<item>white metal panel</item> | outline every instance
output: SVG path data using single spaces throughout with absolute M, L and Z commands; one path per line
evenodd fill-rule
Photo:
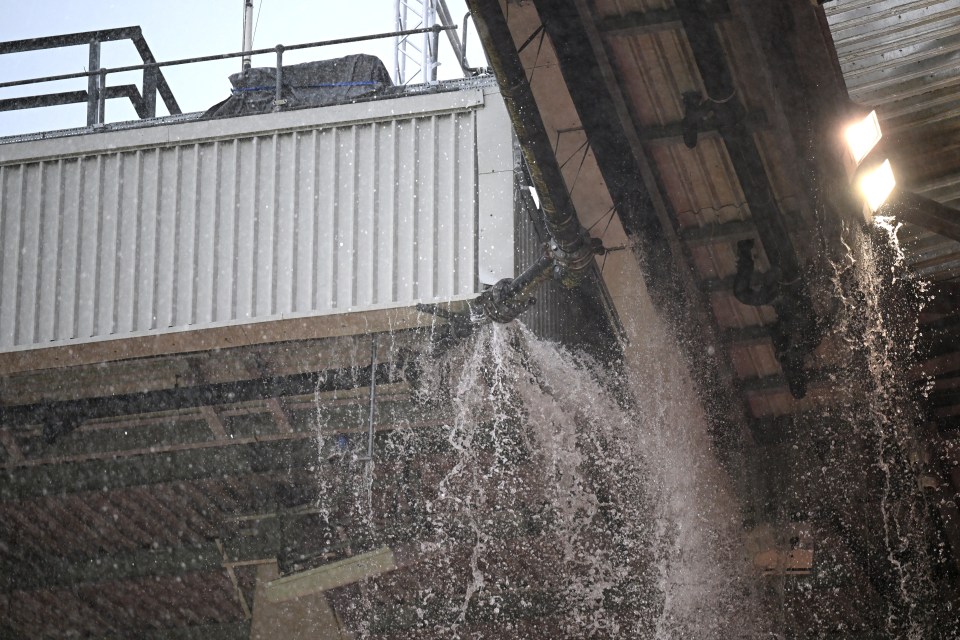
M 510 235 L 509 240 L 504 237 L 502 230 L 513 225 L 514 217 L 514 180 L 515 162 L 511 123 L 501 100 L 491 101 L 490 110 L 503 110 L 503 117 L 491 118 L 491 127 L 496 130 L 486 132 L 484 140 L 477 147 L 477 166 L 481 204 L 479 214 L 479 244 L 478 267 L 480 282 L 491 286 L 502 278 L 514 276 L 514 237 Z M 509 252 L 503 249 L 510 246 Z
M 340 121 L 331 121 L 325 109 L 303 111 L 296 127 L 290 113 L 244 118 L 244 127 L 217 121 L 204 128 L 196 123 L 93 135 L 101 144 L 71 138 L 3 145 L 0 158 L 0 350 L 282 318 L 407 305 L 420 301 L 456 299 L 478 293 L 482 268 L 484 281 L 513 274 L 513 198 L 479 180 L 478 155 L 484 158 L 488 175 L 512 168 L 512 133 L 499 97 L 471 89 L 455 95 L 441 94 L 335 107 Z M 502 247 L 504 257 L 495 256 L 490 247 Z M 484 218 L 483 240 L 477 222 Z

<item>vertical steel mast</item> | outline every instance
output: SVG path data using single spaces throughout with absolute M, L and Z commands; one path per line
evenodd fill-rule
M 251 51 L 253 47 L 253 0 L 243 0 L 244 7 L 243 30 L 243 39 L 241 51 L 246 52 Z M 242 70 L 247 70 L 251 68 L 251 58 L 249 55 L 241 58 L 242 62 Z
M 415 83 L 432 82 L 437 79 L 437 56 L 438 34 L 425 33 L 416 35 L 400 36 L 395 37 L 394 58 L 394 81 L 399 85 Z M 437 0 L 395 0 L 395 27 L 398 32 L 435 26 L 437 19 Z

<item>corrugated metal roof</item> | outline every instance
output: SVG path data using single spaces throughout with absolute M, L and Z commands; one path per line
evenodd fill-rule
M 681 229 L 749 219 L 749 208 L 733 170 L 725 147 L 715 135 L 701 135 L 696 148 L 690 150 L 681 142 L 651 146 L 650 153 L 659 168 L 659 174 Z
M 852 100 L 877 108 L 885 134 L 891 142 L 887 147 L 895 161 L 899 179 L 906 187 L 956 208 L 960 203 L 960 0 L 838 0 L 825 6 L 829 23 L 845 80 Z
M 613 55 L 613 62 L 621 69 L 631 68 L 643 69 L 644 73 L 625 73 L 622 77 L 622 84 L 634 116 L 642 127 L 661 126 L 679 122 L 683 116 L 682 93 L 688 91 L 704 92 L 688 43 L 680 31 L 664 31 L 650 34 L 612 34 L 607 39 Z
M 730 279 L 736 271 L 735 241 L 740 237 L 756 237 L 749 206 L 726 146 L 714 130 L 700 131 L 695 149 L 687 148 L 681 136 L 680 124 L 684 117 L 683 93 L 693 91 L 707 94 L 686 34 L 682 30 L 670 3 L 632 2 L 597 2 L 593 12 L 627 108 L 640 135 L 676 225 L 684 237 L 701 229 L 720 230 L 722 225 L 746 223 L 747 232 L 736 237 L 706 237 L 689 245 L 689 261 L 711 301 L 716 320 L 722 329 L 735 331 L 771 323 L 776 317 L 771 308 L 745 306 L 735 299 L 730 288 Z M 770 185 L 780 210 L 797 212 L 799 196 L 795 171 L 775 132 L 767 135 L 766 112 L 771 112 L 760 81 L 751 75 L 753 53 L 729 19 L 720 19 L 716 26 L 727 55 L 738 98 L 744 106 L 759 150 L 770 176 Z M 732 344 L 730 353 L 736 375 L 743 380 L 759 380 L 780 373 L 769 338 L 748 345 Z M 797 408 L 789 394 L 753 393 L 747 402 L 757 417 L 787 413 Z M 769 268 L 765 256 L 760 255 L 757 264 L 762 269 Z M 725 101 L 730 96 L 709 96 L 712 100 Z

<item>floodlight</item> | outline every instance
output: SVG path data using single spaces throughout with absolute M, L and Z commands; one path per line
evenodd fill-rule
M 882 163 L 871 169 L 864 171 L 858 179 L 858 186 L 871 212 L 875 212 L 884 204 L 896 185 L 896 182 L 889 159 L 885 159 Z
M 860 163 L 878 143 L 882 136 L 879 122 L 876 111 L 872 111 L 861 120 L 850 125 L 844 130 L 844 136 L 849 150 L 856 164 Z

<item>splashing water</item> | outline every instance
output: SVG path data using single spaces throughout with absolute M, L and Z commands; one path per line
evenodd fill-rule
M 902 279 L 894 233 L 871 239 L 854 232 L 847 261 L 836 266 L 831 293 L 837 301 L 831 334 L 837 361 L 830 365 L 835 386 L 845 390 L 841 400 L 818 409 L 817 419 L 796 422 L 780 448 L 766 446 L 761 457 L 774 456 L 776 471 L 776 499 L 763 498 L 767 524 L 743 516 L 757 506 L 740 504 L 732 489 L 731 470 L 718 462 L 705 417 L 669 329 L 651 310 L 623 360 L 602 362 L 538 339 L 520 323 L 487 326 L 439 355 L 422 343 L 413 389 L 395 391 L 397 410 L 385 396 L 378 403 L 392 426 L 378 435 L 375 466 L 362 461 L 340 434 L 359 440 L 367 415 L 361 398 L 323 399 L 317 439 L 322 461 L 333 459 L 322 476 L 320 505 L 326 524 L 328 560 L 388 546 L 397 558 L 397 570 L 373 575 L 329 593 L 346 626 L 360 638 L 706 638 L 835 637 L 850 632 L 893 638 L 956 638 L 946 630 L 951 612 L 936 611 L 926 508 L 907 455 L 919 413 L 908 377 L 917 332 L 914 284 Z M 758 575 L 744 521 L 762 531 L 804 529 L 816 543 L 815 570 L 810 576 Z M 739 498 L 749 500 L 767 489 L 741 480 Z M 829 598 L 841 585 L 846 598 Z
M 749 567 L 741 545 L 739 509 L 716 462 L 696 399 L 664 382 L 682 376 L 682 367 L 655 325 L 650 327 L 642 370 L 624 363 L 601 363 L 537 339 L 519 323 L 486 327 L 421 370 L 418 415 L 393 431 L 384 444 L 391 462 L 417 469 L 418 490 L 411 495 L 404 532 L 379 531 L 379 541 L 412 551 L 413 560 L 401 570 L 366 582 L 360 598 L 345 599 L 345 617 L 362 638 L 406 626 L 419 637 L 489 637 L 490 630 L 519 637 L 720 638 L 758 637 Z M 406 594 L 403 607 L 381 600 L 397 590 Z M 414 426 L 429 423 L 436 413 L 445 414 L 438 427 Z M 374 503 L 385 479 L 379 476 L 373 480 Z M 374 504 L 367 524 L 384 519 Z M 373 620 L 389 607 L 400 614 Z
M 846 621 L 846 628 L 830 630 L 811 624 L 807 630 L 819 638 L 829 631 L 865 630 L 891 638 L 956 638 L 956 627 L 942 622 L 952 615 L 939 609 L 932 578 L 937 558 L 929 552 L 933 538 L 928 517 L 929 510 L 908 457 L 921 416 L 910 374 L 915 360 L 918 312 L 923 300 L 923 287 L 906 276 L 903 254 L 897 242 L 896 227 L 881 219 L 869 234 L 853 230 L 846 262 L 834 266 L 833 292 L 839 303 L 832 330 L 839 359 L 832 377 L 837 388 L 847 390 L 844 402 L 820 410 L 820 429 L 800 456 L 820 469 L 815 482 L 794 489 L 805 494 L 805 507 L 815 524 L 822 548 L 820 574 L 842 582 L 859 584 L 859 591 L 853 591 L 854 602 L 826 602 L 822 610 L 835 609 L 833 617 Z M 850 557 L 831 556 L 832 547 L 849 549 Z

